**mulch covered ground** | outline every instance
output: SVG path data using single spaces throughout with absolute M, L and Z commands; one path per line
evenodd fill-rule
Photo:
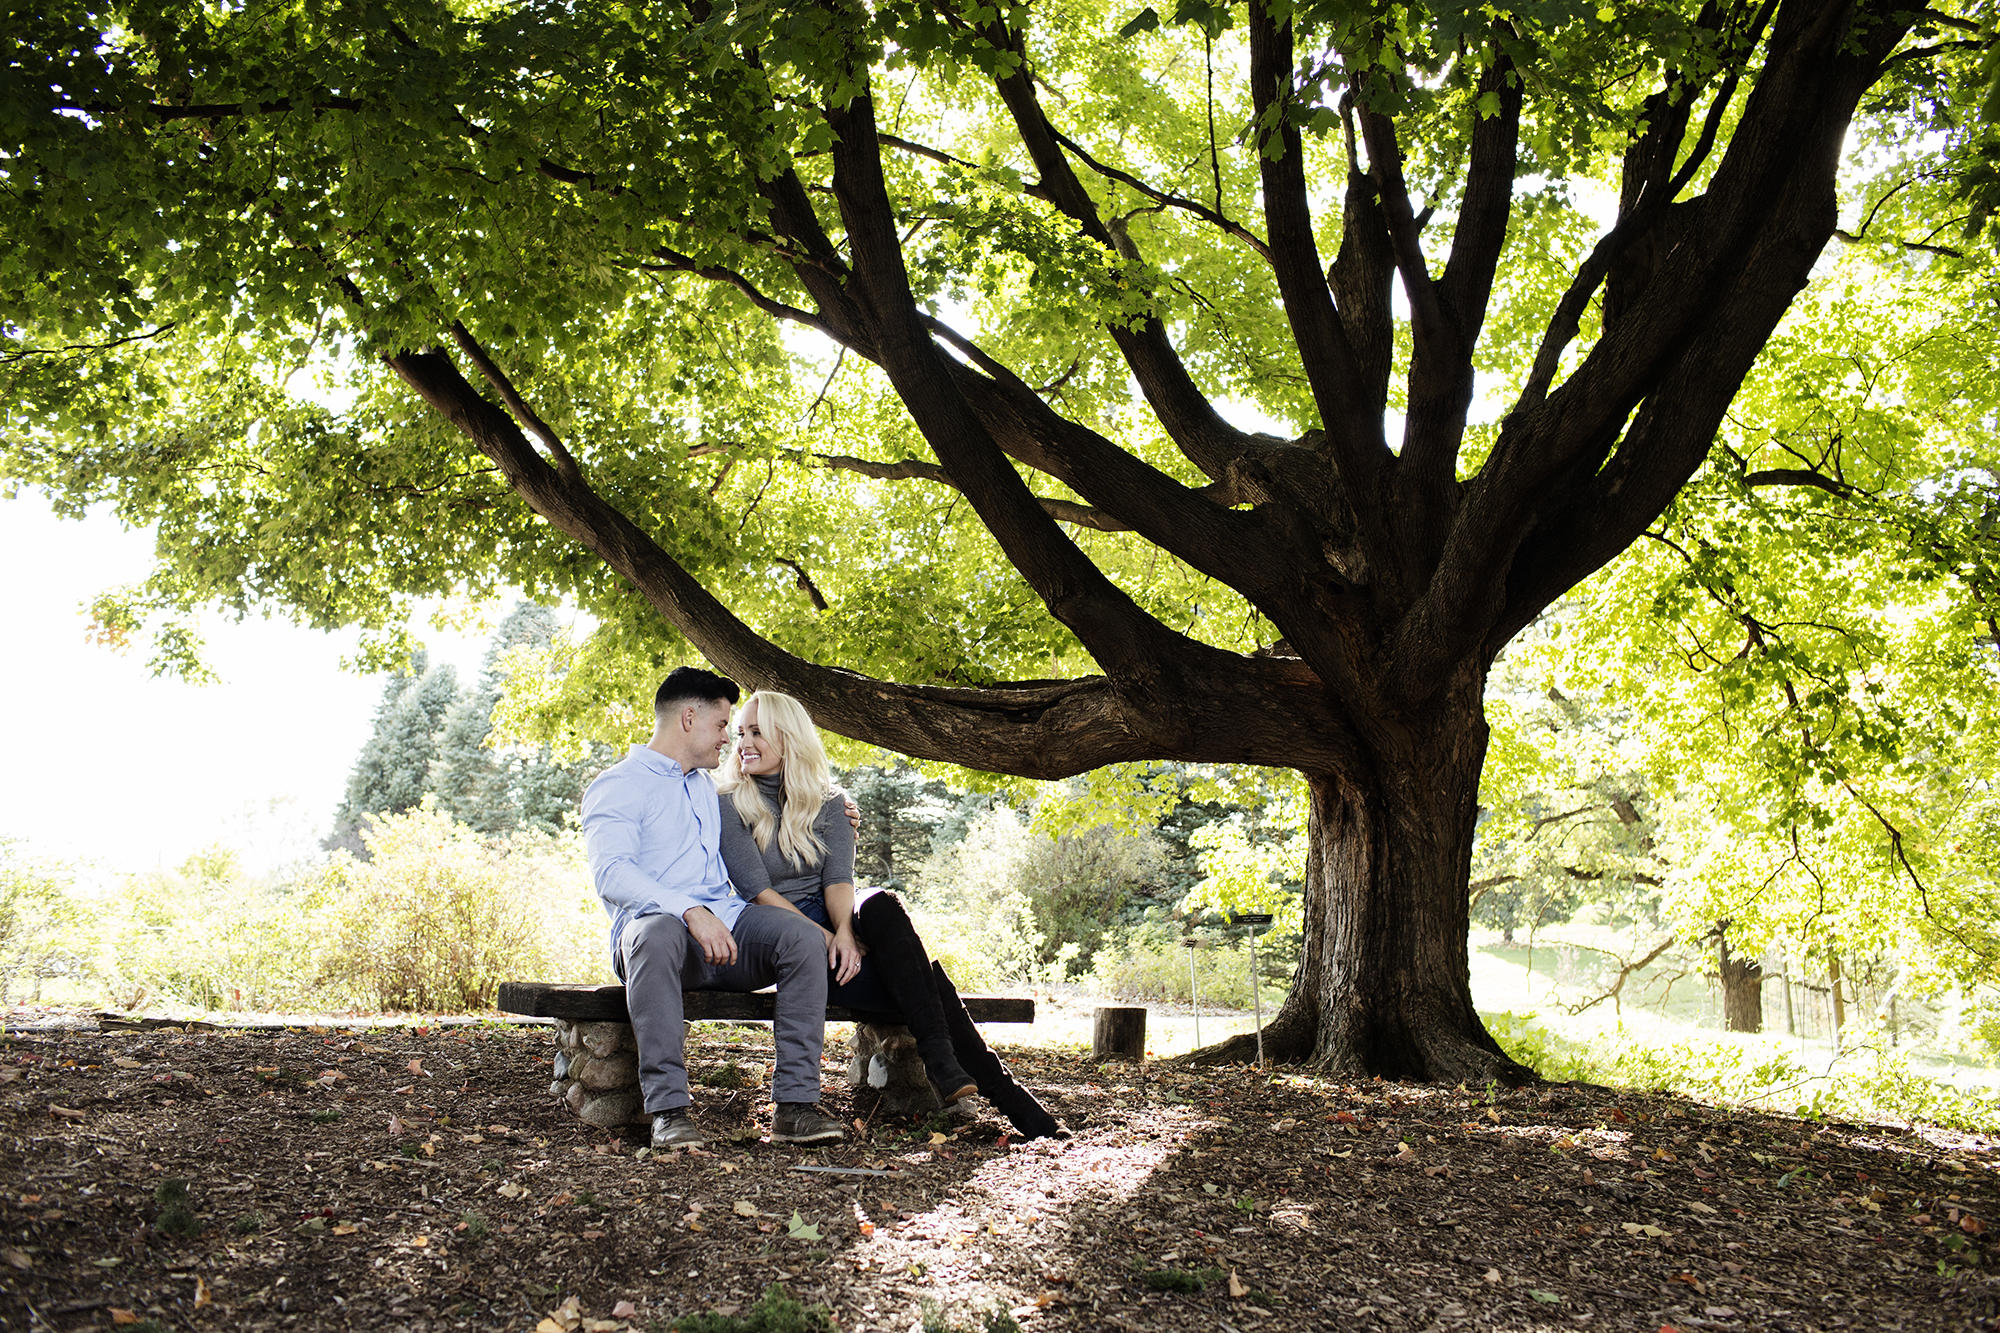
M 663 1329 L 696 1312 L 750 1317 L 770 1284 L 829 1313 L 837 1329 L 1216 1329 L 1835 1329 L 1995 1328 L 2000 1159 L 1993 1143 L 1941 1132 L 1812 1123 L 1649 1095 L 1570 1086 L 1488 1094 L 1230 1069 L 1095 1067 L 1081 1053 L 1010 1051 L 1015 1066 L 1078 1131 L 1066 1143 L 1004 1143 L 993 1120 L 926 1124 L 870 1119 L 869 1092 L 848 1092 L 830 1040 L 826 1106 L 867 1124 L 865 1136 L 812 1152 L 760 1142 L 770 1111 L 757 1089 L 697 1088 L 701 1121 L 740 1140 L 660 1159 L 559 1112 L 547 1090 L 553 1043 L 547 1028 L 445 1027 L 267 1031 L 43 1031 L 0 1036 L 0 1327 L 23 1330 L 104 1328 L 446 1330 Z M 718 1085 L 769 1063 L 767 1031 L 715 1026 L 691 1045 L 695 1073 Z M 885 1174 L 806 1173 L 798 1166 L 856 1167 Z

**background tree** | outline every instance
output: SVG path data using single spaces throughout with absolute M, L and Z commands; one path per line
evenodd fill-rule
M 1842 144 L 1866 95 L 1860 138 L 1880 147 L 1965 136 L 1986 38 L 1956 10 L 1798 0 L 1473 9 L 1355 4 L 1181 6 L 1168 28 L 1081 0 L 1016 8 L 536 4 L 465 11 L 412 2 L 209 12 L 153 3 L 45 8 L 16 18 L 20 68 L 8 84 L 0 273 L 10 350 L 8 469 L 77 501 L 106 495 L 160 530 L 162 564 L 142 603 L 279 602 L 310 622 L 391 625 L 401 598 L 457 584 L 573 594 L 606 623 L 604 676 L 653 674 L 688 641 L 741 681 L 799 693 L 831 729 L 905 754 L 1038 778 L 1145 759 L 1284 765 L 1309 789 L 1303 961 L 1266 1047 L 1360 1073 L 1459 1079 L 1522 1078 L 1472 1012 L 1464 945 L 1488 669 L 1502 645 L 1651 526 L 1700 467 L 1737 391 L 1841 220 Z M 1908 156 L 1885 150 L 1847 164 L 1855 211 L 1897 189 L 1892 222 L 1939 200 L 1944 183 L 1877 176 Z M 286 388 L 317 347 L 362 348 L 343 414 Z M 1608 230 L 1571 202 L 1589 179 L 1617 198 Z M 1283 434 L 1243 428 L 1252 408 Z
M 430 788 L 432 768 L 437 759 L 446 722 L 459 698 L 456 668 L 448 664 L 430 665 L 427 653 L 418 650 L 408 671 L 394 671 L 388 676 L 372 734 L 357 757 L 344 800 L 336 812 L 334 830 L 325 843 L 326 848 L 364 852 L 358 833 L 363 821 L 373 814 L 400 813 L 414 808 Z

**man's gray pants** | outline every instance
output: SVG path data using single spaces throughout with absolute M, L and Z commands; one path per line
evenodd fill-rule
M 663 913 L 632 919 L 622 934 L 613 964 L 624 983 L 638 1052 L 644 1106 L 650 1115 L 690 1104 L 684 1054 L 685 1031 L 683 990 L 702 989 L 748 992 L 775 984 L 776 1071 L 772 1087 L 773 1101 L 813 1103 L 818 1101 L 828 973 L 825 937 L 819 926 L 796 912 L 761 904 L 748 904 L 731 929 L 739 951 L 736 963 L 721 968 L 710 965 L 680 917 Z

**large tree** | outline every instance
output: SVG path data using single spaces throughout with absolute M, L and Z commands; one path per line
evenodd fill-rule
M 997 8 L 938 0 L 606 3 L 68 3 L 10 14 L 0 280 L 10 340 L 9 469 L 76 502 L 107 495 L 162 530 L 156 604 L 278 602 L 310 621 L 386 624 L 400 597 L 460 584 L 576 595 L 640 661 L 673 655 L 669 627 L 742 682 L 796 692 L 832 730 L 914 756 L 1043 779 L 1123 761 L 1175 760 L 1292 766 L 1311 789 L 1304 959 L 1266 1048 L 1349 1071 L 1450 1079 L 1527 1078 L 1483 1031 L 1468 993 L 1466 884 L 1486 735 L 1481 688 L 1501 646 L 1652 523 L 1702 463 L 1733 396 L 1838 225 L 1844 138 L 1865 95 L 1878 94 L 1864 175 L 1909 157 L 1914 136 L 1960 123 L 1983 41 L 1973 21 L 1877 0 L 1486 5 L 1184 0 L 1171 19 L 1074 0 Z M 292 372 L 351 350 L 363 364 L 341 394 L 299 394 Z M 1573 205 L 1604 179 L 1602 221 Z

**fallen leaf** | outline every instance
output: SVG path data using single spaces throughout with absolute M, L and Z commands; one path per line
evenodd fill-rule
M 1718 1212 L 1716 1208 L 1700 1201 L 1690 1201 L 1687 1206 L 1695 1212 L 1705 1214 L 1714 1214 Z
M 1970 1234 L 1983 1234 L 1985 1228 L 1983 1222 L 1978 1218 L 1967 1213 L 1960 1220 L 1960 1228 Z
M 359 1230 L 357 1226 L 350 1224 L 341 1224 L 330 1227 L 331 1235 L 344 1236 L 356 1234 Z
M 613 1317 L 621 1319 L 630 1319 L 636 1317 L 639 1313 L 638 1308 L 628 1300 L 621 1300 L 611 1309 Z
M 127 1325 L 139 1323 L 139 1317 L 133 1310 L 117 1307 L 110 1307 L 108 1312 L 114 1325 Z
M 101 1268 L 108 1269 L 115 1267 L 123 1263 L 123 1258 L 119 1256 L 111 1256 L 104 1258 L 92 1260 L 93 1265 Z
M 119 1068 L 138 1068 L 143 1066 L 143 1061 L 126 1056 L 118 1056 L 113 1058 L 112 1063 Z
M 409 1061 L 407 1067 L 408 1073 L 414 1076 L 427 1076 L 422 1066 L 422 1062 L 421 1058 L 416 1058 Z
M 535 1333 L 568 1333 L 567 1329 L 560 1323 L 553 1319 L 545 1317 L 535 1326 Z
M 430 1242 L 428 1235 L 419 1235 L 411 1238 L 408 1243 L 413 1248 L 427 1248 Z
M 929 1142 L 934 1145 L 944 1144 L 948 1142 L 948 1136 L 939 1132 L 933 1132 L 930 1136 Z
M 26 1270 L 33 1267 L 33 1258 L 19 1249 L 7 1249 L 0 1252 L 0 1260 L 17 1269 Z
M 1684 1284 L 1694 1289 L 1698 1293 L 1706 1295 L 1706 1286 L 1695 1274 L 1683 1272 L 1674 1275 L 1673 1280 Z
M 208 1286 L 202 1277 L 197 1276 L 195 1280 L 196 1286 L 193 1303 L 196 1308 L 204 1307 L 212 1303 L 212 1297 Z
M 1239 1280 L 1236 1272 L 1232 1268 L 1228 1280 L 1228 1292 L 1231 1298 L 1239 1299 L 1249 1294 L 1250 1289 Z
M 581 1239 L 588 1240 L 603 1239 L 606 1233 L 599 1230 L 586 1230 L 580 1233 Z
M 504 1182 L 496 1188 L 496 1192 L 506 1198 L 513 1199 L 526 1195 L 529 1191 L 524 1187 L 511 1181 Z
M 1203 1191 L 1210 1195 L 1216 1195 L 1219 1191 L 1219 1186 L 1212 1183 L 1204 1183 L 1202 1186 Z
M 796 1209 L 786 1226 L 789 1238 L 816 1241 L 823 1238 L 817 1224 L 807 1224 Z
M 757 1216 L 759 1211 L 755 1205 L 747 1200 L 736 1200 L 733 1206 L 733 1210 L 737 1215 L 749 1217 Z
M 1538 1302 L 1550 1304 L 1559 1303 L 1561 1298 L 1557 1293 L 1531 1288 L 1528 1293 L 1530 1297 Z
M 1724 1306 L 1712 1306 L 1704 1308 L 1704 1314 L 1709 1317 L 1726 1319 L 1735 1317 L 1736 1312 L 1732 1307 Z
M 404 1128 L 400 1118 L 392 1114 L 388 1121 L 387 1132 L 390 1137 L 399 1137 L 403 1132 Z
M 735 1163 L 719 1162 L 717 1165 L 717 1170 L 724 1174 L 732 1174 L 736 1172 L 740 1169 L 740 1164 Z
M 88 1112 L 72 1109 L 51 1103 L 49 1107 L 49 1112 L 56 1117 L 72 1120 L 80 1120 L 88 1118 Z
M 871 1221 L 863 1221 L 859 1223 L 859 1232 L 865 1238 L 871 1238 L 875 1233 L 875 1224 Z
M 1502 1281 L 1502 1276 L 1497 1268 L 1489 1267 L 1482 1275 L 1483 1280 L 1489 1284 L 1498 1284 Z
M 1625 1222 L 1620 1225 L 1626 1233 L 1636 1237 L 1642 1235 L 1651 1238 L 1663 1238 L 1669 1236 L 1670 1232 L 1655 1225 L 1630 1222 Z

